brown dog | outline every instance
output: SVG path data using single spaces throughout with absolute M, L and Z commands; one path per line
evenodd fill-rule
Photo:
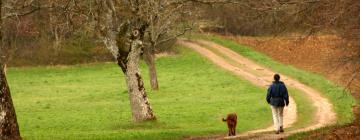
M 225 122 L 226 120 L 228 127 L 229 131 L 228 136 L 235 136 L 236 134 L 237 117 L 236 113 L 230 113 L 232 114 L 228 114 L 225 120 L 225 118 L 221 119 Z

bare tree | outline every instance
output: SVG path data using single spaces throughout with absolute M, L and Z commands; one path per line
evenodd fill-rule
M 144 47 L 143 52 L 143 57 L 149 69 L 150 83 L 152 90 L 158 90 L 159 86 L 157 78 L 157 72 L 155 62 L 155 55 L 156 51 L 161 45 L 165 44 L 174 40 L 178 37 L 184 35 L 188 31 L 192 29 L 194 21 L 189 21 L 190 16 L 195 16 L 199 14 L 200 10 L 195 7 L 194 3 L 211 5 L 221 3 L 235 3 L 230 0 L 176 0 L 172 1 L 164 0 L 150 0 L 151 4 L 148 8 L 146 15 L 145 15 L 149 24 L 148 30 L 146 30 Z M 188 21 L 185 20 L 188 19 Z
M 5 72 L 7 60 L 8 58 L 10 43 L 9 37 L 6 35 L 8 31 L 6 27 L 6 17 L 4 20 L 2 17 L 6 16 L 7 10 L 4 5 L 8 4 L 8 2 L 4 0 L 3 0 L 1 1 L 0 2 L 0 7 L 1 7 L 0 11 L 1 15 L 0 22 L 0 30 L 1 28 L 0 39 L 1 40 L 0 47 L 0 139 L 5 140 L 16 140 L 21 139 L 20 134 L 19 127 L 17 121 L 16 115 L 11 96 L 9 87 L 7 81 Z
M 149 24 L 145 22 L 141 15 L 144 11 L 143 7 L 144 5 L 138 1 L 128 1 L 124 2 L 108 0 L 97 0 L 96 2 L 98 6 L 98 28 L 100 31 L 100 35 L 106 47 L 110 50 L 117 61 L 119 66 L 122 70 L 126 78 L 126 82 L 128 86 L 128 90 L 130 98 L 130 102 L 134 121 L 138 121 L 151 120 L 155 119 L 155 116 L 148 100 L 143 81 L 140 73 L 139 66 L 140 54 L 141 56 L 143 45 L 143 40 L 145 31 Z M 117 17 L 117 12 L 122 10 L 122 4 L 123 4 L 129 7 L 131 12 L 131 16 L 126 19 L 121 19 L 121 21 Z M 117 33 L 116 30 L 120 30 Z M 125 18 L 123 16 L 120 18 Z
M 146 43 L 145 36 L 150 27 L 155 30 L 158 26 L 156 22 L 161 20 L 157 18 L 163 18 L 164 22 L 160 22 L 165 24 L 169 23 L 169 25 L 162 26 L 154 31 L 148 32 L 150 44 L 153 42 L 152 48 L 159 42 L 158 38 L 169 30 L 176 18 L 166 18 L 168 14 L 172 15 L 169 11 L 178 12 L 185 9 L 178 8 L 194 2 L 203 3 L 228 2 L 225 0 L 97 0 L 98 9 L 97 16 L 99 35 L 102 39 L 106 47 L 110 50 L 117 61 L 119 66 L 125 75 L 129 94 L 133 117 L 134 121 L 142 121 L 155 119 L 155 116 L 148 100 L 146 92 L 144 87 L 144 83 L 139 70 L 139 63 L 140 57 L 143 51 L 144 45 Z M 166 10 L 170 10 L 164 13 L 160 10 Z M 149 48 L 150 54 L 153 49 Z
M 191 30 L 191 24 L 184 22 L 186 21 L 180 21 L 187 15 L 189 15 L 189 11 L 186 11 L 189 9 L 185 3 L 182 3 L 171 6 L 164 6 L 165 0 L 159 0 L 159 2 L 153 2 L 153 4 L 150 8 L 147 14 L 147 18 L 149 23 L 149 26 L 146 32 L 145 37 L 145 44 L 143 57 L 149 69 L 150 81 L 151 88 L 154 90 L 158 90 L 159 86 L 157 78 L 157 74 L 155 62 L 155 57 L 156 49 L 163 44 L 176 39 L 178 37 L 185 34 L 187 31 Z M 196 11 L 192 12 L 195 13 Z
M 92 7 L 93 1 L 64 0 L 40 0 L 42 5 L 48 5 L 49 8 L 43 9 L 39 13 L 38 11 L 36 16 L 42 15 L 38 20 L 43 24 L 38 26 L 46 26 L 50 29 L 41 29 L 41 31 L 46 33 L 50 35 L 50 38 L 53 42 L 53 46 L 55 49 L 59 49 L 61 43 L 65 40 L 72 36 L 76 32 L 80 29 L 84 29 L 84 27 L 89 26 L 93 24 L 92 15 L 93 14 Z M 87 31 L 82 31 L 85 32 Z

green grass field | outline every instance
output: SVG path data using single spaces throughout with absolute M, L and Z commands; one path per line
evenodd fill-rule
M 9 68 L 8 77 L 22 135 L 27 140 L 54 139 L 58 140 L 81 139 L 180 139 L 187 136 L 193 136 L 226 133 L 227 129 L 226 124 L 220 121 L 227 113 L 237 112 L 239 117 L 237 131 L 242 132 L 248 130 L 267 127 L 272 124 L 270 110 L 265 101 L 266 89 L 257 87 L 242 79 L 220 68 L 189 49 L 181 48 L 179 55 L 158 58 L 157 63 L 159 77 L 160 91 L 155 92 L 151 91 L 148 82 L 147 67 L 143 63 L 141 66 L 149 99 L 157 117 L 157 122 L 133 123 L 131 119 L 130 109 L 124 76 L 117 65 L 113 63 L 49 67 Z M 352 96 L 344 92 L 342 88 L 338 87 L 321 76 L 281 64 L 262 54 L 228 40 L 221 39 L 213 36 L 202 38 L 214 41 L 231 49 L 251 59 L 280 73 L 290 76 L 323 92 L 332 102 L 339 117 L 338 124 L 350 123 L 354 118 L 350 106 L 356 103 Z M 307 98 L 300 92 L 290 88 L 291 93 L 298 105 L 298 120 L 294 128 L 303 127 L 310 123 L 314 110 Z
M 117 65 L 113 63 L 70 66 L 22 68 L 9 68 L 8 77 L 20 127 L 21 133 L 25 140 L 62 139 L 180 139 L 186 136 L 226 133 L 227 127 L 221 120 L 227 113 L 237 112 L 239 116 L 239 124 L 237 128 L 239 132 L 253 129 L 266 127 L 271 124 L 271 112 L 265 101 L 265 89 L 259 88 L 242 79 L 235 76 L 226 71 L 219 68 L 204 58 L 189 50 L 182 48 L 179 55 L 159 58 L 157 62 L 159 77 L 160 91 L 152 92 L 149 87 L 147 70 L 144 64 L 141 65 L 150 102 L 157 117 L 157 121 L 136 124 L 131 121 L 130 107 L 124 77 Z

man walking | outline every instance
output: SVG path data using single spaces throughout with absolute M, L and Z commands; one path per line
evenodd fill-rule
M 267 102 L 271 105 L 273 118 L 274 126 L 277 134 L 284 132 L 283 125 L 283 110 L 285 105 L 288 106 L 289 102 L 289 98 L 287 89 L 285 85 L 281 80 L 280 82 L 280 76 L 279 74 L 275 74 L 274 76 L 274 80 L 272 84 L 268 89 L 266 98 Z

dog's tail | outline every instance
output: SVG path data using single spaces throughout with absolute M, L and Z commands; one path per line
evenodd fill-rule
M 224 122 L 228 121 L 224 118 L 222 118 L 222 121 Z

